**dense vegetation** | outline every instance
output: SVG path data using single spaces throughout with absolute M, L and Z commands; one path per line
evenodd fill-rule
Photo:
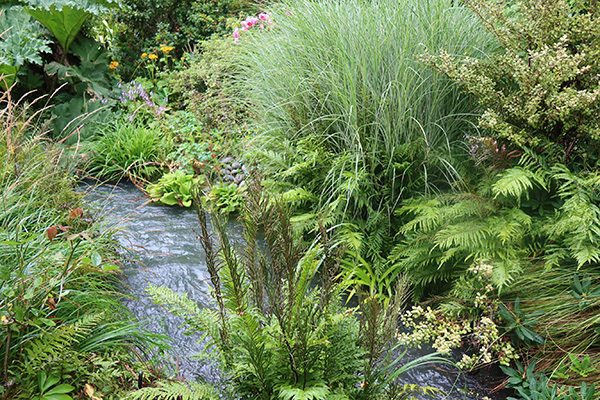
M 13 0 L 0 5 L 0 103 L 2 168 L 0 302 L 3 399 L 135 398 L 389 399 L 436 393 L 436 389 L 395 384 L 396 376 L 413 366 L 392 355 L 396 346 L 417 346 L 429 342 L 450 361 L 453 348 L 462 347 L 466 355 L 453 361 L 463 372 L 499 363 L 518 399 L 597 399 L 594 384 L 600 380 L 600 217 L 599 198 L 600 10 L 594 0 L 465 0 L 287 1 L 251 7 L 246 1 L 50 0 Z M 193 299 L 160 286 L 147 289 L 155 301 L 185 319 L 190 334 L 209 339 L 205 355 L 218 363 L 226 378 L 222 386 L 154 379 L 157 372 L 138 351 L 155 343 L 155 337 L 127 320 L 128 314 L 119 301 L 119 252 L 111 230 L 101 228 L 102 219 L 73 190 L 82 175 L 102 180 L 130 179 L 154 201 L 171 206 L 197 206 L 216 308 L 199 310 Z M 241 249 L 230 244 L 221 218 L 212 220 L 217 236 L 209 236 L 205 212 L 239 215 L 247 236 Z M 145 389 L 124 393 L 137 385 L 135 371 L 146 371 Z M 342 297 L 357 296 L 357 308 L 341 308 Z M 421 362 L 446 362 L 435 353 Z M 398 320 L 413 330 L 397 334 Z M 259 235 L 266 236 L 264 249 L 256 244 Z M 403 311 L 409 297 L 415 307 Z

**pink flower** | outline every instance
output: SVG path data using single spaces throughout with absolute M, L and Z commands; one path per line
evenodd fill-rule
M 239 31 L 240 30 L 236 27 L 233 32 L 234 37 L 235 39 L 239 39 L 241 37 Z
M 243 30 L 247 30 L 250 29 L 251 25 L 246 21 L 242 21 L 241 24 L 242 24 L 242 28 Z
M 258 23 L 258 18 L 249 16 L 246 20 L 247 24 L 248 22 L 249 27 L 251 27 Z
M 260 13 L 259 16 L 258 16 L 261 21 L 268 21 L 269 19 L 269 15 L 265 13 Z

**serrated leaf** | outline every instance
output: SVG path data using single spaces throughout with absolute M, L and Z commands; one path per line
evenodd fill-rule
M 24 12 L 32 16 L 47 28 L 60 43 L 65 52 L 68 52 L 69 47 L 81 29 L 86 19 L 92 14 L 74 5 L 63 4 L 61 7 L 54 4 L 46 8 L 33 8 L 27 7 L 23 8 Z

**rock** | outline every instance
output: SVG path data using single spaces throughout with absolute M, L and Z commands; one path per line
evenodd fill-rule
M 241 168 L 242 170 L 245 174 L 248 174 L 248 168 L 244 165 L 243 164 Z
M 227 181 L 234 181 L 234 176 L 228 174 L 223 176 L 223 179 Z
M 234 183 L 238 185 L 244 180 L 244 176 L 240 174 L 236 175 L 234 179 Z
M 231 164 L 231 167 L 234 169 L 238 169 L 242 166 L 241 165 L 239 162 L 235 161 Z
M 231 175 L 235 175 L 239 173 L 239 169 L 232 169 L 230 173 Z
M 227 157 L 223 158 L 220 162 L 220 163 L 225 164 L 227 164 L 232 162 L 235 160 L 231 157 Z

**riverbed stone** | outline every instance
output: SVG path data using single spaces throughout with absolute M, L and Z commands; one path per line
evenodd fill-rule
M 223 158 L 220 162 L 223 164 L 228 164 L 233 162 L 234 160 L 234 158 L 232 157 L 227 157 Z
M 244 176 L 240 174 L 236 175 L 234 179 L 234 183 L 238 185 L 244 180 Z
M 224 175 L 223 179 L 229 181 L 234 181 L 235 177 L 229 174 L 225 175 Z
M 231 167 L 234 169 L 238 169 L 242 166 L 241 165 L 239 162 L 235 161 L 231 163 Z

